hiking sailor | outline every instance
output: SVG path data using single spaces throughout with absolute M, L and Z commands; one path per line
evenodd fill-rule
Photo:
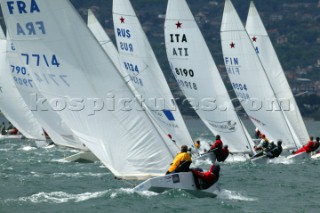
M 215 183 L 219 180 L 220 167 L 221 166 L 212 164 L 209 171 L 205 172 L 201 171 L 201 169 L 193 169 L 192 172 L 194 176 L 196 185 L 198 189 L 202 190 L 203 189 L 207 189 L 209 188 Z
M 190 154 L 188 152 L 188 146 L 186 145 L 182 145 L 181 148 L 181 152 L 177 154 L 173 161 L 170 165 L 171 165 L 166 174 L 184 172 L 189 172 L 189 168 L 192 161 Z
M 274 147 L 269 149 L 270 150 L 268 150 L 266 155 L 270 158 L 273 159 L 271 158 L 279 157 L 279 156 L 282 152 L 282 145 L 281 147 L 282 142 L 280 139 L 277 143 L 277 146 L 274 145 Z
M 217 156 L 221 154 L 221 152 L 223 145 L 223 141 L 222 143 L 220 135 L 216 135 L 216 139 L 214 144 L 212 144 L 208 152 L 214 152 L 216 156 Z
M 224 162 L 227 158 L 229 155 L 228 145 L 224 145 L 222 149 L 221 148 L 221 152 L 220 155 L 216 155 L 217 161 L 220 162 Z
M 310 153 L 318 149 L 319 145 L 320 144 L 316 142 L 318 141 L 313 141 L 313 136 L 310 136 L 310 139 L 308 143 L 301 148 L 294 152 L 293 153 L 293 154 L 297 154 L 303 152 Z

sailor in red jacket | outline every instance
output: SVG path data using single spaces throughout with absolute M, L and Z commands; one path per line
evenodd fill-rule
M 196 184 L 199 189 L 206 189 L 210 188 L 213 184 L 217 182 L 219 178 L 220 168 L 220 167 L 221 166 L 212 164 L 209 171 L 205 172 L 200 171 L 196 169 L 193 169 L 192 172 L 195 178 L 195 180 Z
M 221 152 L 220 155 L 215 156 L 217 157 L 217 161 L 220 162 L 224 162 L 227 158 L 229 155 L 228 145 L 224 145 L 222 149 L 221 148 Z
M 297 153 L 305 152 L 309 153 L 316 150 L 319 146 L 318 143 L 313 141 L 313 137 L 311 135 L 310 140 L 310 141 L 305 145 L 301 148 L 297 150 L 294 154 L 299 154 Z
M 216 139 L 214 144 L 212 146 L 211 144 L 210 150 L 212 150 L 216 149 L 221 150 L 223 146 L 223 144 L 221 140 L 220 135 L 216 135 Z

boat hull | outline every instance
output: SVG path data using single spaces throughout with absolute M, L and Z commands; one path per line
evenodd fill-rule
M 262 156 L 261 156 L 251 159 L 252 162 L 257 163 L 267 163 L 267 162 L 269 159 L 270 158 L 265 155 L 264 155 Z
M 23 137 L 24 136 L 20 134 L 18 135 L 2 135 L 1 133 L 0 138 L 0 140 L 11 139 L 22 139 Z
M 311 153 L 303 152 L 301 152 L 301 153 L 289 155 L 287 158 L 287 159 L 300 160 L 310 159 L 311 157 Z
M 317 153 L 313 155 L 310 157 L 313 159 L 320 159 L 320 153 Z
M 181 189 L 186 191 L 198 197 L 215 197 L 214 191 L 217 189 L 216 184 L 205 190 L 199 190 L 196 185 L 192 172 L 181 172 L 183 173 L 178 173 L 166 175 L 164 176 L 151 178 L 143 182 L 134 188 L 135 191 L 153 191 L 159 193 L 163 192 L 167 190 L 176 189 Z

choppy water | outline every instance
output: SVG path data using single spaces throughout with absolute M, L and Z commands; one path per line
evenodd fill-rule
M 216 191 L 217 198 L 198 198 L 178 189 L 159 194 L 150 192 L 139 193 L 133 192 L 132 187 L 139 182 L 129 181 L 122 181 L 114 179 L 112 174 L 99 162 L 87 164 L 64 162 L 63 158 L 75 153 L 71 149 L 56 147 L 49 149 L 37 149 L 32 141 L 22 140 L 0 141 L 0 213 L 23 212 L 110 212 L 224 212 L 319 212 L 320 206 L 320 183 L 319 178 L 320 160 L 295 163 L 280 158 L 277 163 L 256 165 L 244 160 L 244 158 L 231 156 L 229 160 L 234 161 L 222 164 L 219 185 L 220 191 Z M 197 120 L 191 119 L 188 124 L 194 137 L 210 141 L 211 135 Z M 318 122 L 306 122 L 310 133 L 315 135 L 320 126 Z M 210 167 L 204 163 L 203 167 Z

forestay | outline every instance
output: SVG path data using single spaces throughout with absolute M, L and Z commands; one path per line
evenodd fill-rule
M 230 0 L 226 0 L 222 21 L 221 30 L 221 38 L 224 61 L 227 71 L 229 77 L 234 90 L 243 107 L 253 123 L 264 133 L 265 133 L 268 139 L 276 140 L 281 139 L 285 148 L 291 148 L 296 147 L 294 139 L 290 131 L 284 115 L 280 108 L 274 92 L 268 79 L 264 69 L 246 31 L 243 26 L 240 19 L 233 6 Z
M 10 74 L 12 71 L 12 67 L 9 67 L 6 59 L 6 55 L 7 41 L 3 31 L 1 27 L 0 28 L 0 83 L 0 109 L 3 114 L 25 137 L 30 139 L 45 140 L 45 136 L 42 128 L 40 124 L 34 116 L 22 98 Z
M 134 102 L 134 97 L 127 84 L 132 82 L 125 82 L 110 59 L 87 27 L 79 15 L 67 0 L 44 1 L 20 1 L 20 5 L 25 3 L 27 8 L 23 11 L 19 10 L 16 2 L 2 0 L 2 8 L 6 23 L 17 48 L 30 57 L 28 62 L 21 54 L 20 58 L 24 60 L 27 71 L 31 73 L 32 78 L 36 72 L 46 76 L 48 81 L 34 79 L 35 84 L 39 87 L 48 100 L 58 99 L 67 103 L 67 108 L 58 112 L 73 132 L 101 161 L 117 177 L 130 179 L 142 179 L 152 176 L 159 176 L 165 173 L 174 155 L 179 151 L 169 139 L 164 140 L 147 116 L 145 112 L 136 106 L 132 106 Z M 30 32 L 30 27 L 25 26 L 33 26 L 34 30 Z M 37 58 L 33 57 L 34 53 L 40 56 Z
M 292 127 L 292 132 L 294 132 L 297 137 L 295 140 L 297 144 L 301 146 L 305 144 L 309 139 L 308 133 L 300 112 L 285 75 L 276 53 L 266 30 L 255 6 L 253 2 L 251 2 L 247 20 L 246 25 L 246 29 L 249 35 L 264 68 L 271 84 L 274 90 L 276 96 L 280 103 L 282 102 L 282 109 L 288 121 Z
M 201 119 L 206 125 L 215 135 L 220 134 L 223 142 L 229 145 L 229 149 L 233 152 L 252 152 L 253 142 L 237 115 L 221 77 L 214 61 L 203 37 L 187 4 L 185 0 L 169 0 L 168 3 L 165 24 L 165 41 L 168 59 L 170 63 L 172 71 L 181 89 L 187 98 L 188 98 Z
M 167 135 L 171 135 L 173 139 L 179 147 L 184 144 L 192 146 L 193 142 L 185 124 L 179 109 L 172 95 L 169 87 L 147 38 L 135 13 L 129 0 L 115 0 L 113 3 L 113 16 L 115 35 L 120 56 L 122 69 L 125 70 L 130 77 L 138 94 L 140 95 L 152 118 L 160 128 Z

